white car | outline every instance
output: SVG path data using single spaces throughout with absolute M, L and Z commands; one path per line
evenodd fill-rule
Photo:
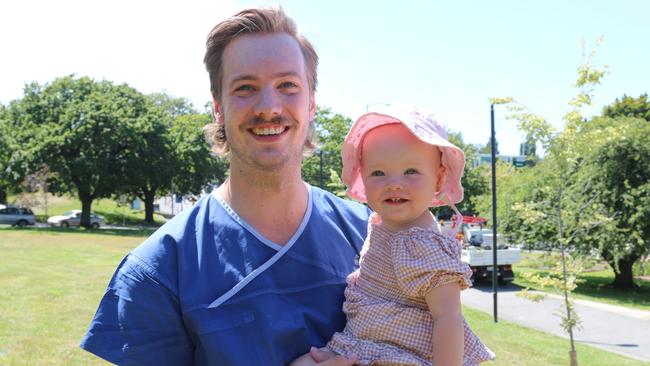
M 81 216 L 81 210 L 72 210 L 66 212 L 61 215 L 53 216 L 48 218 L 47 221 L 48 225 L 53 226 L 57 226 L 66 228 L 73 226 L 80 226 Z M 104 221 L 103 217 L 97 215 L 91 212 L 90 217 L 90 226 L 95 229 L 100 227 L 100 226 Z

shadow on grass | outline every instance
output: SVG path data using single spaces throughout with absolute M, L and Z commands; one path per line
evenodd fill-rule
M 577 295 L 581 295 L 600 298 L 608 298 L 619 302 L 641 307 L 650 307 L 650 283 L 646 281 L 636 280 L 637 288 L 625 289 L 615 288 L 612 284 L 613 278 L 601 276 L 591 276 L 587 274 L 579 277 L 586 282 L 579 284 L 574 291 Z
M 158 227 L 147 228 L 125 229 L 103 228 L 97 229 L 75 228 L 45 227 L 27 227 L 23 228 L 15 227 L 0 227 L 0 231 L 28 231 L 42 233 L 78 234 L 82 235 L 87 234 L 102 235 L 123 236 L 146 237 L 152 234 Z
M 92 210 L 97 214 L 103 216 L 107 224 L 112 225 L 120 225 L 131 226 L 135 225 L 140 226 L 145 226 L 155 228 L 161 226 L 164 222 L 156 222 L 153 224 L 146 223 L 144 220 L 144 213 L 137 213 L 138 215 L 142 215 L 142 217 L 134 217 L 134 215 L 125 215 L 121 213 L 117 212 L 100 210 Z
M 613 273 L 595 272 L 585 272 L 578 276 L 582 281 L 573 292 L 576 297 L 593 301 L 604 301 L 611 304 L 625 306 L 629 306 L 637 308 L 650 309 L 650 281 L 635 280 L 638 288 L 622 289 L 613 287 Z M 517 276 L 517 272 L 528 271 L 520 268 L 516 273 L 515 285 L 522 288 L 529 286 L 534 289 L 552 293 L 560 294 L 560 292 L 553 289 L 546 288 L 542 289 L 535 285 L 528 283 L 522 278 Z M 548 275 L 547 271 L 532 270 L 543 276 Z

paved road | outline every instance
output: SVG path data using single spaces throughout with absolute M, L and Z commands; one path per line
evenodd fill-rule
M 576 310 L 582 321 L 582 330 L 578 330 L 573 336 L 576 341 L 641 360 L 650 361 L 650 311 L 644 311 L 580 300 L 576 300 Z M 556 296 L 547 296 L 545 300 L 537 303 L 515 296 L 520 288 L 513 285 L 499 286 L 497 301 L 498 309 L 498 319 L 506 320 L 567 338 L 568 336 L 559 325 L 560 318 L 555 313 L 560 310 L 563 303 L 563 298 Z M 466 306 L 493 314 L 493 297 L 491 283 L 462 291 L 462 302 Z

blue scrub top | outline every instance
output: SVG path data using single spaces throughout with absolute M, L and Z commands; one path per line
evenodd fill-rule
M 346 276 L 353 270 L 366 233 L 369 210 L 362 205 L 340 199 L 318 188 L 309 187 L 308 208 L 299 228 L 286 245 L 280 246 L 264 238 L 234 212 L 229 206 L 214 195 L 205 196 L 190 210 L 186 210 L 171 220 L 127 256 L 117 268 L 80 347 L 111 362 L 122 365 L 286 365 L 309 350 L 309 346 L 323 346 L 335 332 L 344 329 L 345 317 L 341 310 Z

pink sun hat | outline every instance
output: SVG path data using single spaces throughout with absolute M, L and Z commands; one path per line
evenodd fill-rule
M 448 141 L 447 133 L 444 128 L 434 116 L 417 108 L 390 105 L 380 107 L 374 111 L 363 114 L 353 125 L 347 135 L 343 144 L 342 151 L 343 168 L 342 179 L 347 188 L 347 195 L 360 202 L 367 202 L 364 186 L 362 182 L 361 167 L 361 153 L 364 138 L 369 131 L 382 125 L 400 123 L 407 127 L 410 132 L 422 141 L 440 149 L 441 153 L 441 164 L 446 167 L 447 175 L 441 191 L 441 195 L 433 199 L 431 207 L 450 205 L 461 202 L 463 198 L 463 189 L 461 182 L 465 164 L 465 156 L 462 150 Z

